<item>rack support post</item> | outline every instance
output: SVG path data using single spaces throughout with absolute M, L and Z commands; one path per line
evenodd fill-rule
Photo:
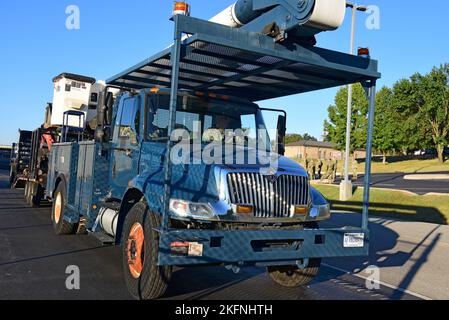
M 371 170 L 372 160 L 373 144 L 374 126 L 375 110 L 376 88 L 376 81 L 372 79 L 369 84 L 368 91 L 369 106 L 368 117 L 368 128 L 366 150 L 366 163 L 364 185 L 363 209 L 362 222 L 362 229 L 368 230 L 369 224 L 370 195 L 371 181 Z

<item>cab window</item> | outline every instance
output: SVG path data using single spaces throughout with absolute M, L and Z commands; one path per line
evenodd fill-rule
M 137 101 L 139 101 L 135 98 L 129 98 L 124 101 L 122 111 L 121 119 L 119 129 L 119 138 L 121 139 L 128 140 L 130 144 L 136 144 L 138 143 L 140 123 L 140 114 Z

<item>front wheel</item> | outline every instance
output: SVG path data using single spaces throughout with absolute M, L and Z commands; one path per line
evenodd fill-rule
M 135 299 L 146 300 L 156 299 L 162 297 L 165 293 L 168 287 L 172 272 L 172 267 L 162 267 L 158 266 L 159 234 L 155 230 L 160 227 L 160 220 L 159 216 L 151 212 L 145 203 L 139 201 L 130 211 L 125 220 L 123 231 L 123 257 L 122 257 L 125 281 L 129 291 Z
M 319 273 L 321 265 L 322 260 L 317 258 L 315 259 L 310 259 L 309 263 L 307 267 L 303 269 L 301 269 L 296 266 L 275 266 L 267 268 L 267 272 L 270 278 L 276 283 L 284 287 L 296 287 L 305 286 L 311 283 L 314 279 Z M 318 223 L 314 222 L 310 222 L 303 226 L 303 227 L 311 229 L 319 229 Z
M 311 259 L 308 266 L 304 269 L 299 269 L 298 267 L 294 266 L 268 267 L 267 270 L 268 274 L 273 281 L 278 284 L 284 287 L 296 287 L 305 286 L 311 283 L 318 274 L 320 269 L 321 263 L 321 259 Z

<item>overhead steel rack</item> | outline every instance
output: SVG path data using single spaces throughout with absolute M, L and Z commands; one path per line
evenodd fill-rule
M 251 101 L 258 101 L 318 90 L 360 82 L 372 81 L 380 77 L 377 68 L 377 61 L 370 59 L 311 46 L 307 47 L 296 44 L 286 46 L 274 42 L 273 38 L 241 29 L 233 28 L 186 16 L 174 16 L 178 31 L 190 35 L 182 41 L 179 63 L 179 89 L 198 91 L 205 91 L 244 98 Z M 115 76 L 108 80 L 108 84 L 134 89 L 142 89 L 154 87 L 170 88 L 172 77 L 172 56 L 175 43 L 168 48 Z

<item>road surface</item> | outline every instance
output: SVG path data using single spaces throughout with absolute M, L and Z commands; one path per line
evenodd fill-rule
M 121 255 L 120 248 L 103 246 L 92 236 L 78 236 L 58 237 L 54 235 L 51 224 L 49 205 L 36 209 L 30 208 L 23 202 L 22 190 L 7 190 L 7 173 L 0 171 L 0 299 L 23 299 L 114 300 L 127 300 L 131 298 L 127 292 L 122 276 Z M 396 299 L 413 300 L 423 298 L 420 294 L 409 293 L 390 285 L 383 285 L 377 290 L 367 290 L 365 278 L 346 273 L 345 268 L 354 266 L 345 264 L 346 258 L 326 261 L 318 277 L 309 287 L 290 289 L 279 287 L 268 278 L 263 269 L 249 268 L 236 275 L 222 267 L 192 268 L 177 268 L 174 274 L 172 284 L 164 299 L 187 300 L 292 300 L 324 300 L 328 299 L 347 300 L 383 300 Z M 81 274 L 81 289 L 76 291 L 67 290 L 65 284 L 67 277 L 66 268 L 72 265 L 79 267 Z
M 372 174 L 372 187 L 386 189 L 394 189 L 407 191 L 412 192 L 416 194 L 422 195 L 430 193 L 440 193 L 449 194 L 449 180 L 405 180 L 404 177 L 410 174 L 398 173 L 390 173 L 386 174 Z M 364 175 L 358 177 L 358 180 L 353 184 L 359 188 L 364 186 Z M 337 181 L 336 184 L 340 184 L 340 181 Z

